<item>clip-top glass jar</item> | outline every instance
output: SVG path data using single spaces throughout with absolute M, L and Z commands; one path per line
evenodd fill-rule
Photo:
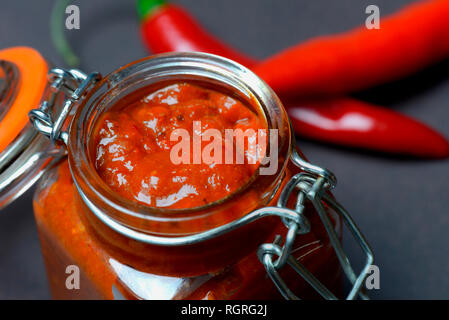
M 29 113 L 33 127 L 28 125 L 0 153 L 0 205 L 5 206 L 40 178 L 34 199 L 34 210 L 53 298 L 74 299 L 218 299 L 327 298 L 366 298 L 363 288 L 366 273 L 373 261 L 371 249 L 350 217 L 328 192 L 336 183 L 335 177 L 327 170 L 310 164 L 296 147 L 287 115 L 273 91 L 251 71 L 230 60 L 209 54 L 195 53 L 176 53 L 159 55 L 136 61 L 104 77 L 96 73 L 87 75 L 78 70 L 51 69 L 48 75 L 48 84 L 39 107 Z M 239 188 L 220 199 L 191 208 L 171 209 L 150 206 L 121 197 L 106 184 L 95 169 L 92 145 L 99 119 L 115 105 L 161 83 L 177 82 L 194 81 L 223 92 L 227 92 L 253 106 L 269 130 L 267 140 L 276 139 L 277 144 L 267 146 L 267 154 L 276 154 L 277 167 L 270 175 L 260 173 L 272 164 L 263 161 L 248 181 L 242 181 Z M 366 263 L 358 275 L 353 269 L 341 246 L 341 234 L 344 222 L 366 255 Z M 13 81 L 2 81 L 1 97 L 12 96 Z M 79 286 L 68 284 L 67 270 L 79 271 Z M 348 295 L 342 293 L 342 274 L 346 275 L 352 285 Z M 27 135 L 28 143 L 19 142 Z M 4 71 L 0 76 L 7 79 Z

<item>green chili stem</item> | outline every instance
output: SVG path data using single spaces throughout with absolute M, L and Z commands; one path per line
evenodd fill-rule
M 64 27 L 65 10 L 67 6 L 71 3 L 71 0 L 56 0 L 55 4 L 52 10 L 50 21 L 50 28 L 52 41 L 54 46 L 57 51 L 62 57 L 64 61 L 68 66 L 73 67 L 78 67 L 80 63 L 80 60 L 70 47 L 70 45 L 65 36 Z
M 166 4 L 167 3 L 163 0 L 137 0 L 137 10 L 139 18 L 142 21 L 154 11 L 155 9 L 160 7 Z

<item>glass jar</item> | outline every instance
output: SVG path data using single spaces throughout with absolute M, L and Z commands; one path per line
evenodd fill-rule
M 33 182 L 45 171 L 34 196 L 34 210 L 52 295 L 59 299 L 248 299 L 303 298 L 309 299 L 342 297 L 342 273 L 353 283 L 348 298 L 367 297 L 361 290 L 367 269 L 372 263 L 372 254 L 368 245 L 346 212 L 333 198 L 329 191 L 335 185 L 335 178 L 329 171 L 308 163 L 296 147 L 287 115 L 276 95 L 265 83 L 249 70 L 234 62 L 214 55 L 195 53 L 177 53 L 160 55 L 140 60 L 123 67 L 103 78 L 97 73 L 86 75 L 78 70 L 52 69 L 49 74 L 49 83 L 39 108 L 30 112 L 31 123 L 42 134 L 36 137 L 40 142 L 36 148 L 23 147 L 31 155 L 39 154 L 44 164 L 27 166 L 20 162 L 15 166 L 30 171 Z M 231 92 L 257 106 L 269 129 L 269 139 L 276 138 L 278 145 L 268 145 L 267 154 L 276 154 L 277 165 L 270 174 L 261 174 L 273 163 L 262 163 L 250 181 L 223 199 L 201 207 L 184 209 L 167 209 L 148 207 L 119 197 L 102 181 L 94 167 L 89 146 L 96 122 L 102 114 L 118 101 L 140 89 L 160 82 L 198 80 Z M 342 220 L 348 227 L 368 257 L 361 273 L 356 275 L 341 247 Z M 30 174 L 15 180 L 21 191 L 30 185 Z M 12 189 L 6 185 L 0 194 Z

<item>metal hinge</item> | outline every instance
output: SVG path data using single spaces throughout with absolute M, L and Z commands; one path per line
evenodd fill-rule
M 40 104 L 39 108 L 31 110 L 29 114 L 30 121 L 38 131 L 49 138 L 55 143 L 60 141 L 67 145 L 68 132 L 62 129 L 71 111 L 74 104 L 97 82 L 102 79 L 100 73 L 94 73 L 87 75 L 81 71 L 75 69 L 67 70 L 56 68 L 51 70 L 48 75 L 48 80 L 50 85 L 47 94 L 47 98 Z M 65 98 L 61 110 L 55 110 L 55 103 L 59 94 L 64 94 Z

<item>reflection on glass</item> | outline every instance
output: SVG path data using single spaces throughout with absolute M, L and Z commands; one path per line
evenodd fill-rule
M 163 300 L 182 299 L 188 296 L 194 291 L 212 277 L 210 275 L 206 275 L 189 278 L 185 278 L 162 276 L 147 273 L 136 270 L 129 266 L 122 264 L 114 259 L 110 258 L 109 262 L 122 284 L 134 295 L 138 298 L 148 300 Z M 116 299 L 120 299 L 122 295 L 116 291 L 114 295 Z

